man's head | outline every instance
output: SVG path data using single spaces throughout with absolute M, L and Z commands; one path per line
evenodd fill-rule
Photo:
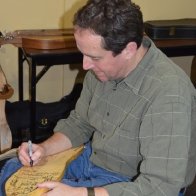
M 77 26 L 81 28 L 90 30 L 96 34 L 101 36 L 103 38 L 102 43 L 102 47 L 107 50 L 112 51 L 114 56 L 119 54 L 126 46 L 130 42 L 136 42 L 138 48 L 141 44 L 143 35 L 143 21 L 142 14 L 139 7 L 133 3 L 129 0 L 88 0 L 86 5 L 79 9 L 77 13 L 75 14 L 73 23 L 77 28 Z
M 142 15 L 139 8 L 128 0 L 89 0 L 86 5 L 79 10 L 75 15 L 73 23 L 74 25 L 74 34 L 76 41 L 77 46 L 83 55 L 83 70 L 92 70 L 98 79 L 103 82 L 110 80 L 115 80 L 125 78 L 137 65 L 141 58 L 140 48 L 142 40 L 143 34 L 143 26 Z

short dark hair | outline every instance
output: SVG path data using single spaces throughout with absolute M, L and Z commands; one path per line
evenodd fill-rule
M 131 0 L 88 0 L 86 4 L 76 12 L 74 16 L 73 25 L 82 28 L 92 30 L 94 33 L 103 37 L 103 41 L 102 46 L 104 49 L 112 51 L 114 55 L 118 55 L 126 46 L 130 42 L 136 42 L 138 48 L 140 46 L 142 41 L 143 35 L 143 18 L 142 13 L 139 6 L 131 2 Z

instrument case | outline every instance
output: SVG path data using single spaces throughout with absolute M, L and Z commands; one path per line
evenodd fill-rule
M 146 21 L 144 24 L 144 30 L 147 35 L 152 39 L 156 40 L 157 39 L 196 39 L 196 18 L 184 18 L 186 19 L 167 20 L 156 20 Z

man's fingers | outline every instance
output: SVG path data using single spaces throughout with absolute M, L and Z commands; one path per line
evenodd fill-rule
M 45 182 L 37 184 L 37 187 L 40 188 L 46 188 L 50 189 L 50 190 L 55 188 L 58 184 L 58 182 L 48 181 L 46 182 Z

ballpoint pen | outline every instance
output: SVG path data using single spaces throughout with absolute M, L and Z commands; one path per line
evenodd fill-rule
M 31 157 L 32 157 L 32 143 L 30 139 L 28 142 L 28 151 L 30 159 L 30 164 L 31 168 L 33 165 L 33 161 Z

